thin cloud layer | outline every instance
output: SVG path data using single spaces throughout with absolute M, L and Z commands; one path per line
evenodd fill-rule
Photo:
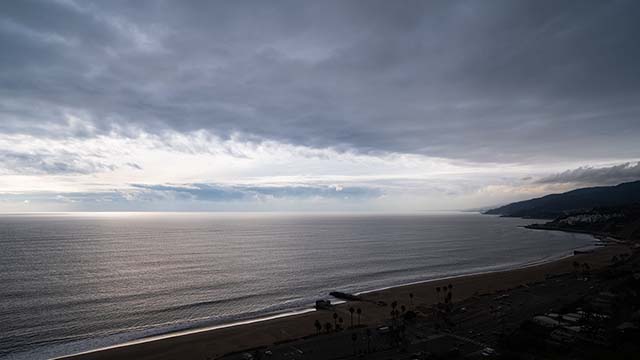
M 277 198 L 333 198 L 354 200 L 371 198 L 383 195 L 380 190 L 371 188 L 361 187 L 326 186 L 311 185 L 277 186 L 243 186 L 239 185 L 231 186 L 219 184 L 196 184 L 174 185 L 154 185 L 134 184 L 133 188 L 150 191 L 152 193 L 159 194 L 164 197 L 168 195 L 202 201 L 211 201 L 215 202 L 245 200 L 261 200 Z
M 125 189 L 96 192 L 37 192 L 26 194 L 4 194 L 0 198 L 0 205 L 11 206 L 12 211 L 26 211 L 37 205 L 40 211 L 54 210 L 75 211 L 120 211 L 161 210 L 165 211 L 230 210 L 246 211 L 251 210 L 297 209 L 304 210 L 335 210 L 337 205 L 344 209 L 358 209 L 357 205 L 373 201 L 384 196 L 380 189 L 351 186 L 346 187 L 338 186 L 300 185 L 286 186 L 253 186 L 214 184 L 148 185 L 134 184 Z

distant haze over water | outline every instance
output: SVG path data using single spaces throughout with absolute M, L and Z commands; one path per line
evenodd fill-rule
M 574 249 L 591 245 L 595 239 L 586 235 L 527 230 L 519 226 L 535 221 L 462 213 L 402 215 L 292 214 L 158 213 L 122 214 L 66 214 L 0 215 L 0 358 L 46 358 L 92 349 L 165 332 L 224 323 L 307 307 L 333 290 L 356 292 L 454 275 L 511 268 L 568 254 Z

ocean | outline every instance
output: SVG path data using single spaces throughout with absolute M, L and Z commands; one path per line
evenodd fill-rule
M 81 352 L 165 333 L 229 323 L 310 308 L 316 299 L 327 298 L 330 291 L 337 290 L 354 293 L 450 276 L 507 269 L 568 256 L 574 249 L 592 246 L 596 241 L 589 235 L 529 230 L 521 226 L 537 221 L 466 213 L 435 213 L 403 215 L 337 214 L 174 213 L 66 213 L 62 214 L 0 214 L 0 359 L 41 359 Z

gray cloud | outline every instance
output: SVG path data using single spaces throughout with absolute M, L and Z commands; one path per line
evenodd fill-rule
M 485 2 L 469 1 L 330 1 L 314 2 L 118 1 L 17 1 L 0 3 L 0 132 L 79 137 L 114 131 L 122 133 L 207 130 L 224 137 L 236 133 L 255 139 L 271 139 L 310 146 L 354 149 L 366 152 L 389 151 L 415 153 L 478 161 L 543 161 L 553 158 L 584 159 L 640 156 L 637 140 L 640 136 L 640 42 L 640 4 L 636 1 L 504 1 Z M 75 112 L 92 126 L 75 126 L 64 115 Z
M 0 149 L 0 173 L 23 174 L 35 175 L 46 174 L 56 175 L 65 174 L 86 174 L 104 171 L 111 171 L 117 167 L 108 163 L 91 160 L 68 152 L 44 153 L 40 152 L 32 153 L 20 152 Z
M 545 177 L 538 180 L 535 182 L 544 184 L 573 183 L 595 185 L 611 185 L 626 182 L 640 180 L 640 162 L 635 163 L 625 163 L 609 167 L 598 168 L 590 167 L 582 167 Z

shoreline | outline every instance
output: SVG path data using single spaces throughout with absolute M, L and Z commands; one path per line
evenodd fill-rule
M 296 308 L 273 313 L 268 313 L 258 317 L 201 327 L 197 327 L 174 331 L 170 331 L 126 341 L 122 343 L 101 347 L 94 349 L 51 358 L 51 360 L 59 360 L 77 357 L 103 351 L 150 342 L 159 341 L 166 339 L 239 326 L 259 323 L 287 317 L 293 317 L 304 314 L 324 310 L 317 310 L 313 307 L 304 307 L 302 308 Z M 574 250 L 590 248 L 594 246 L 584 246 L 586 247 L 577 248 L 568 253 L 561 255 L 551 256 L 538 260 L 500 269 L 465 273 L 433 278 L 372 289 L 360 291 L 353 294 L 359 296 L 404 287 L 431 283 L 462 278 L 470 276 L 485 275 L 501 272 L 518 270 L 551 263 L 575 256 L 573 253 Z M 337 306 L 350 302 L 344 300 L 336 299 L 332 299 L 331 306 Z
M 483 271 L 464 273 L 453 275 L 447 275 L 443 277 L 439 277 L 395 285 L 388 286 L 354 293 L 354 295 L 364 295 L 381 291 L 390 290 L 400 287 L 418 285 L 441 281 L 458 279 L 464 277 L 482 275 L 487 275 L 500 272 L 520 270 L 526 269 L 532 267 L 543 265 L 566 259 L 575 256 L 574 250 L 589 249 L 593 248 L 594 250 L 598 247 L 592 245 L 578 248 L 572 249 L 570 253 L 565 253 L 564 255 L 550 256 L 535 261 L 519 264 L 512 267 L 507 267 L 498 269 Z
M 529 225 L 522 226 L 527 229 L 534 230 L 551 231 L 555 231 L 568 233 L 579 234 L 591 235 L 598 240 L 604 243 L 623 243 L 625 241 L 613 235 L 606 233 L 594 232 L 586 230 L 577 229 L 565 228 L 544 224 L 529 224 Z
M 230 353 L 269 346 L 275 343 L 291 341 L 314 335 L 315 331 L 300 331 L 296 334 L 285 330 L 282 334 L 266 337 L 273 338 L 270 342 L 264 339 L 253 339 L 250 334 L 260 330 L 260 328 L 276 328 L 285 323 L 284 328 L 293 326 L 298 328 L 303 321 L 307 323 L 304 327 L 312 330 L 313 321 L 318 318 L 328 319 L 334 310 L 348 320 L 347 305 L 358 303 L 364 308 L 363 302 L 351 301 L 335 301 L 331 311 L 309 308 L 300 308 L 292 310 L 234 322 L 159 334 L 109 346 L 58 357 L 53 359 L 105 359 L 114 357 L 135 358 L 173 358 L 162 349 L 172 345 L 212 342 L 229 342 L 225 346 L 217 347 L 213 352 L 197 349 L 198 357 L 205 353 L 211 353 L 213 359 Z M 388 298 L 388 294 L 408 293 L 409 289 L 434 287 L 441 283 L 468 283 L 478 278 L 498 278 L 524 272 L 538 272 L 542 268 L 551 268 L 570 263 L 567 259 L 580 258 L 586 260 L 605 257 L 607 264 L 610 257 L 607 253 L 614 247 L 621 248 L 620 244 L 603 242 L 602 246 L 591 245 L 579 248 L 594 248 L 594 253 L 574 255 L 573 251 L 506 268 L 440 277 L 357 292 L 369 302 L 375 302 L 380 298 Z M 373 311 L 362 317 L 377 324 L 385 319 L 386 310 L 381 313 L 375 309 L 368 309 Z M 455 302 L 483 292 L 476 291 L 471 294 L 454 296 Z M 427 305 L 433 303 L 432 299 L 419 305 Z M 592 234 L 587 234 L 593 236 L 595 241 L 602 241 Z M 194 357 L 193 350 L 186 357 Z M 496 288 L 492 291 L 498 291 L 503 288 Z M 490 285 L 486 291 L 491 292 Z
M 238 326 L 253 324 L 292 316 L 291 317 L 317 311 L 315 308 L 302 308 L 295 310 L 288 310 L 278 313 L 266 314 L 264 316 L 215 325 L 187 329 L 175 331 L 171 331 L 137 339 L 131 340 L 121 343 L 90 350 L 80 352 L 51 358 L 51 360 L 55 360 L 64 359 L 86 355 L 97 352 L 108 351 L 114 349 L 162 340 L 177 337 L 190 335 Z

